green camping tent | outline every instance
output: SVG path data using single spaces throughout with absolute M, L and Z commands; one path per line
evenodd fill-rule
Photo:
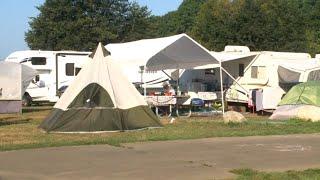
M 55 105 L 54 108 L 47 118 L 41 123 L 40 127 L 48 132 L 91 132 L 114 131 L 120 131 L 131 130 L 155 127 L 160 127 L 162 126 L 159 120 L 151 110 L 141 95 L 122 73 L 120 68 L 111 57 L 110 54 L 100 43 L 92 58 L 89 58 L 87 64 L 84 66 L 75 79 Z
M 295 105 L 304 104 L 309 105 L 320 106 L 320 82 L 318 81 L 309 81 L 311 82 L 302 83 L 295 86 L 290 89 L 290 90 L 284 97 L 279 104 L 279 106 L 286 105 Z

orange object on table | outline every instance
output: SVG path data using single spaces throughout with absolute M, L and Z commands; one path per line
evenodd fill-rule
M 164 92 L 164 95 L 167 96 L 172 96 L 172 93 L 170 92 Z

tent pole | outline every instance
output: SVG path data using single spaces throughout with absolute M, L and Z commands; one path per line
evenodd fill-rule
M 220 65 L 220 69 L 219 67 L 220 73 L 220 86 L 221 96 L 222 104 L 221 102 L 222 106 L 222 113 L 224 116 L 224 106 L 225 108 L 224 101 L 224 96 L 223 87 L 223 83 L 222 78 L 223 80 L 222 75 L 222 66 L 221 61 L 219 61 Z

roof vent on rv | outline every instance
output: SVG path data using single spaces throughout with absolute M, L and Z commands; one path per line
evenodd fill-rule
M 246 46 L 234 46 L 228 45 L 230 46 L 225 46 L 224 51 L 225 52 L 234 52 L 249 53 L 250 51 L 250 49 Z
M 316 54 L 315 57 L 316 59 L 320 59 L 320 54 Z

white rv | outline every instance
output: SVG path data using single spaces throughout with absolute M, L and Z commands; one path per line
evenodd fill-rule
M 311 60 L 303 63 L 303 64 L 292 63 L 288 63 L 280 64 L 278 68 L 279 86 L 285 89 L 289 88 L 293 85 L 295 85 L 302 82 L 313 81 L 320 81 L 320 59 L 316 58 L 315 58 Z
M 59 91 L 63 91 L 70 83 L 78 73 L 85 62 L 90 52 L 63 51 L 46 51 L 28 50 L 24 51 L 17 51 L 9 55 L 4 61 L 17 62 L 29 66 L 38 71 L 39 74 L 28 87 L 24 95 L 24 104 L 30 104 L 32 100 L 34 102 L 56 102 L 59 97 Z
M 259 90 L 263 91 L 264 95 L 263 105 L 262 109 L 275 109 L 283 94 L 285 94 L 291 87 L 297 83 L 307 81 L 310 73 L 317 78 L 319 73 L 316 73 L 319 69 L 319 60 L 311 58 L 310 54 L 306 53 L 278 52 L 265 51 L 259 52 L 250 52 L 248 47 L 246 51 L 242 51 L 247 47 L 227 46 L 223 52 L 212 52 L 213 56 L 216 56 L 222 63 L 222 67 L 236 79 L 236 82 L 224 73 L 223 76 L 224 87 L 226 90 L 226 98 L 228 102 L 235 103 L 241 103 L 248 104 L 253 90 Z M 284 67 L 292 71 L 296 71 L 300 73 L 298 79 L 291 82 L 289 77 L 293 78 L 288 71 L 286 72 L 280 69 Z M 288 77 L 287 81 L 281 78 L 281 73 L 282 71 L 282 76 Z M 214 78 L 219 80 L 219 74 Z

